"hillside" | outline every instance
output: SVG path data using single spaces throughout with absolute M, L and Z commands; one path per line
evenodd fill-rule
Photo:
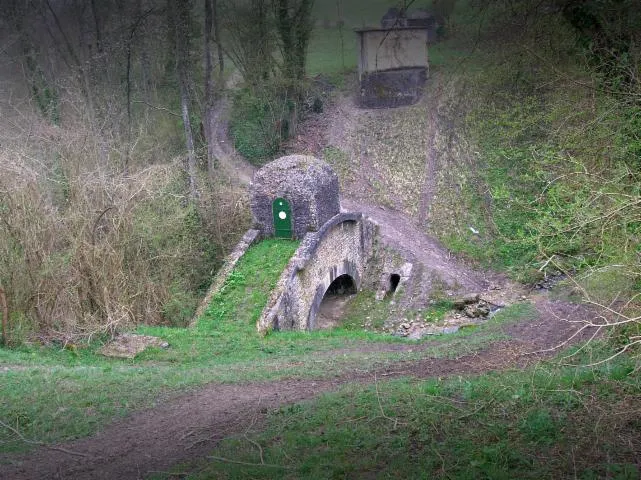
M 640 372 L 641 185 L 639 13 L 632 1 L 438 1 L 284 0 L 97 2 L 8 2 L 0 8 L 0 228 L 0 288 L 9 300 L 0 350 L 0 478 L 230 478 L 641 478 Z M 417 264 L 416 282 L 381 300 L 371 288 L 339 298 L 323 330 L 256 333 L 256 322 L 299 243 L 269 238 L 249 248 L 198 319 L 192 317 L 223 260 L 251 222 L 246 184 L 260 165 L 286 153 L 312 154 L 330 164 L 340 177 L 342 209 L 362 212 L 379 225 L 381 248 L 403 252 Z M 439 41 L 429 46 L 429 75 L 423 96 L 415 105 L 391 109 L 359 108 L 354 28 L 376 24 L 389 7 L 431 8 L 442 20 Z M 487 319 L 445 332 L 458 311 L 443 276 L 456 279 L 499 307 Z M 102 357 L 103 346 L 123 333 L 154 335 L 161 344 L 127 359 Z M 304 57 L 286 41 L 303 32 L 311 34 Z M 431 333 L 412 338 L 398 334 L 405 326 Z M 306 27 L 292 34 L 287 20 Z

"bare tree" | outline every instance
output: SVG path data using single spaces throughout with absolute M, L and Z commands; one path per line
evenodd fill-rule
M 221 41 L 220 32 L 220 21 L 218 4 L 218 0 L 211 0 L 212 8 L 213 21 L 214 35 L 214 42 L 216 43 L 217 47 L 219 70 L 219 84 L 222 85 L 223 83 L 224 65 L 224 52 Z
M 197 173 L 196 158 L 193 133 L 190 115 L 190 79 L 189 74 L 191 67 L 191 34 L 190 30 L 191 18 L 189 0 L 168 0 L 167 6 L 170 29 L 173 34 L 176 72 L 179 86 L 181 110 L 187 153 L 187 159 L 186 172 L 188 176 L 190 198 L 194 202 L 198 196 L 196 177 Z
M 6 346 L 8 343 L 8 316 L 9 314 L 7 301 L 4 289 L 3 290 L 2 285 L 0 285 L 0 305 L 2 316 L 2 344 Z
M 336 0 L 338 23 L 341 53 L 341 64 L 343 69 L 345 69 L 345 58 L 344 37 L 344 26 L 343 9 L 343 5 L 342 0 Z
M 214 105 L 215 101 L 214 94 L 213 67 L 212 48 L 212 29 L 214 28 L 215 8 L 215 0 L 204 0 L 205 21 L 204 40 L 204 61 L 205 65 L 204 72 L 204 113 L 203 118 L 205 135 L 207 143 L 207 161 L 208 171 L 210 178 L 214 177 L 215 160 L 214 135 L 213 124 L 212 126 Z M 222 79 L 222 75 L 218 79 Z
M 314 2 L 313 0 L 275 0 L 276 22 L 283 61 L 283 75 L 286 80 L 295 84 L 304 78 L 306 56 L 313 25 L 311 14 Z
M 275 59 L 273 53 L 276 46 L 273 18 L 269 4 L 269 0 L 240 0 L 235 2 L 228 1 L 223 4 L 224 8 L 221 13 L 221 23 L 226 33 L 225 50 L 231 60 L 241 73 L 245 81 L 251 85 L 255 85 L 269 78 L 275 69 Z

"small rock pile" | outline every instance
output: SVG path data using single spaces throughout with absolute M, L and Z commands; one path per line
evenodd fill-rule
M 553 288 L 553 287 L 568 276 L 564 274 L 565 273 L 555 270 L 551 271 L 546 271 L 544 278 L 536 282 L 533 287 L 537 290 L 549 290 Z
M 489 303 L 481 299 L 479 294 L 471 294 L 456 300 L 453 303 L 453 307 L 462 313 L 455 314 L 455 318 L 459 318 L 463 315 L 469 318 L 487 317 L 491 313 L 492 309 Z
M 485 322 L 491 314 L 504 306 L 492 303 L 481 298 L 479 294 L 472 294 L 453 300 L 453 309 L 454 313 L 447 316 L 437 324 L 432 324 L 419 320 L 411 321 L 404 319 L 392 334 L 410 339 L 419 339 L 428 335 L 437 335 L 453 333 L 457 332 L 460 328 L 478 325 Z
M 117 337 L 109 343 L 103 346 L 98 352 L 104 356 L 119 358 L 125 358 L 132 359 L 147 348 L 151 346 L 162 348 L 168 348 L 169 344 L 165 341 L 157 337 L 128 333 L 124 333 Z

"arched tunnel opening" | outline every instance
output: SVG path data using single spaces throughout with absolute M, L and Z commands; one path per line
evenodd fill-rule
M 354 280 L 350 275 L 344 274 L 336 278 L 327 289 L 319 307 L 316 319 L 316 328 L 331 328 L 338 325 L 343 316 L 347 304 L 352 295 L 357 294 L 357 288 Z
M 388 294 L 392 295 L 391 294 L 395 293 L 398 287 L 401 278 L 399 274 L 394 273 L 390 275 L 389 279 L 389 283 Z
M 336 278 L 330 285 L 325 294 L 325 298 L 329 295 L 337 295 L 354 294 L 357 292 L 355 284 L 353 279 L 350 275 L 344 274 Z

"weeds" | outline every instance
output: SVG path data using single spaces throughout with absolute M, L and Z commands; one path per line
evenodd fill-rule
M 176 165 L 150 167 L 128 176 L 105 170 L 85 170 L 82 174 L 60 173 L 57 178 L 64 178 L 61 195 L 53 197 L 45 182 L 50 179 L 36 172 L 25 153 L 21 163 L 4 156 L 0 168 L 0 281 L 5 288 L 13 317 L 9 319 L 9 329 L 22 318 L 30 320 L 32 331 L 46 337 L 76 342 L 105 332 L 110 333 L 142 322 L 184 324 L 194 311 L 200 290 L 206 288 L 212 272 L 228 248 L 241 233 L 244 219 L 242 193 L 224 187 L 204 193 L 199 206 L 185 203 L 182 169 Z M 73 161 L 61 161 L 58 168 L 65 172 L 74 167 Z M 13 335 L 13 343 L 25 340 Z M 220 243 L 211 242 L 212 237 L 220 239 Z M 215 232 L 221 228 L 225 231 L 224 235 Z
M 262 381 L 296 377 L 326 378 L 364 369 L 379 368 L 383 365 L 426 358 L 451 357 L 480 350 L 492 342 L 505 337 L 497 328 L 501 323 L 531 315 L 528 311 L 507 309 L 473 334 L 461 333 L 426 342 L 426 349 L 385 348 L 386 343 L 403 343 L 402 339 L 363 330 L 357 323 L 373 301 L 373 295 L 363 295 L 361 305 L 342 328 L 312 332 L 274 332 L 264 338 L 257 334 L 256 322 L 274 285 L 298 243 L 285 240 L 267 240 L 251 247 L 239 261 L 224 287 L 213 299 L 205 314 L 192 329 L 154 326 L 139 327 L 137 332 L 159 336 L 170 345 L 167 349 L 151 348 L 131 360 L 108 359 L 96 354 L 108 337 L 97 338 L 85 349 L 57 343 L 44 348 L 26 344 L 12 349 L 0 349 L 0 364 L 7 366 L 0 373 L 0 421 L 15 428 L 27 439 L 49 443 L 89 435 L 102 425 L 133 410 L 151 405 L 160 399 L 177 395 L 192 387 L 215 381 L 220 382 Z M 28 447 L 10 430 L 0 428 L 0 444 L 3 451 L 21 450 Z M 387 301 L 378 304 L 381 322 L 387 307 Z M 357 349 L 368 344 L 379 344 L 381 348 Z

